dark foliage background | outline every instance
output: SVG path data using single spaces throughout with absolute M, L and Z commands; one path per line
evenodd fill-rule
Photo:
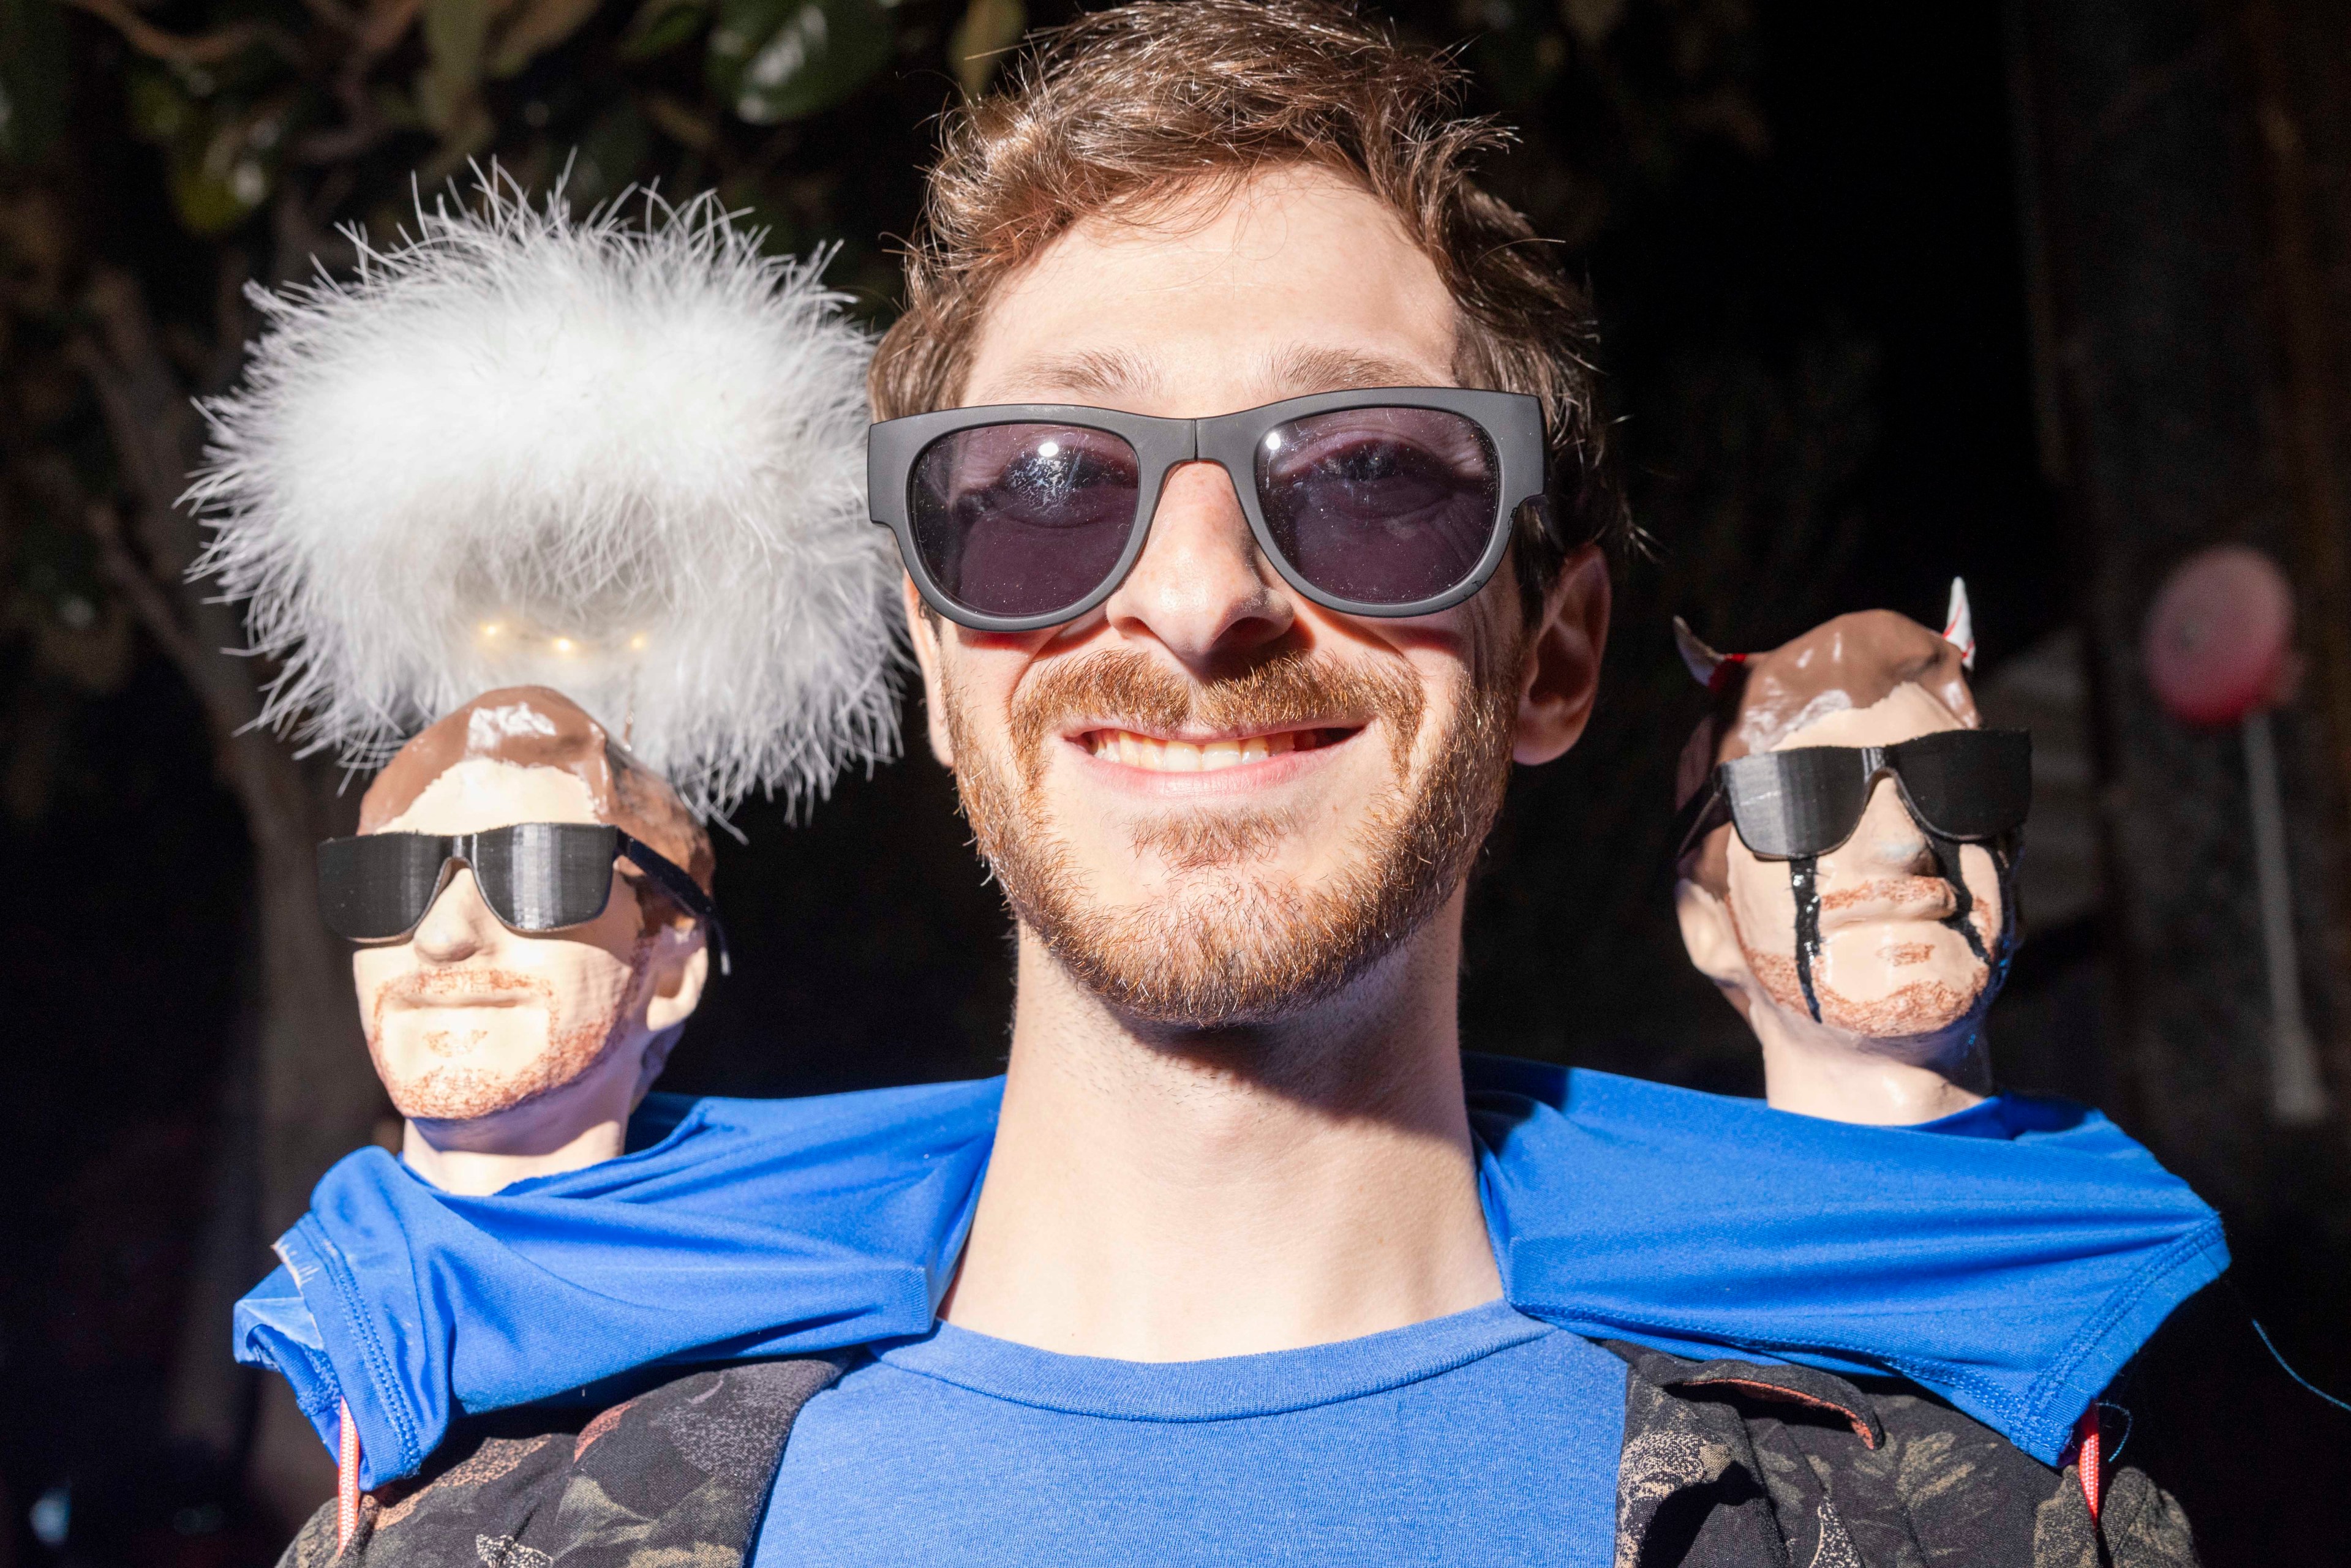
M 673 196 L 714 187 L 787 251 L 839 244 L 831 278 L 886 318 L 936 114 L 987 80 L 1000 49 L 1068 5 L 969 0 L 0 0 L 0 857 L 16 873 L 1 945 L 0 1561 L 234 1564 L 267 1561 L 317 1477 L 315 1454 L 224 1361 L 225 1302 L 267 1266 L 265 1248 L 325 1163 L 376 1129 L 339 955 L 312 930 L 307 846 L 351 809 L 332 771 L 248 733 L 256 670 L 219 656 L 235 624 L 181 580 L 193 533 L 170 506 L 194 440 L 186 399 L 227 384 L 252 322 L 237 287 L 349 262 L 340 224 L 391 233 L 414 198 L 481 158 L 587 205 L 648 181 Z M 2085 775 L 2070 828 L 2080 850 L 1993 1022 L 2009 1081 L 2106 1104 L 2203 1181 L 2220 1156 L 2160 1135 L 2163 1085 L 2131 1067 L 2129 979 L 2089 798 L 2101 667 L 2079 642 L 2092 551 L 2053 449 L 2049 308 L 2021 77 L 2034 46 L 1991 5 L 1823 0 L 1413 0 L 1379 8 L 1471 68 L 1475 108 L 1504 114 L 1523 136 L 1493 177 L 1591 280 L 1636 514 L 1658 549 L 1625 565 L 1604 702 L 1588 740 L 1564 762 L 1520 778 L 1472 898 L 1467 1042 L 1742 1093 L 1761 1088 L 1751 1041 L 1680 954 L 1664 856 L 1672 761 L 1698 705 L 1667 632 L 1678 612 L 1722 647 L 1765 647 L 1840 611 L 1881 604 L 1931 621 L 1954 573 L 1971 583 L 1989 681 L 2029 648 Z M 723 895 L 744 961 L 695 1019 L 665 1086 L 741 1094 L 802 1093 L 996 1071 L 1010 1015 L 1006 918 L 967 847 L 948 780 L 919 754 L 851 781 L 802 828 L 755 804 L 719 852 Z M 2215 1561 L 2264 1561 L 2297 1539 L 2296 1503 L 2344 1480 L 2351 1422 L 2277 1385 L 2237 1318 L 2200 1332 L 2170 1451 Z M 2346 1383 L 2337 1308 L 2346 1270 L 2339 1127 L 2294 1145 L 2300 1163 L 2227 1197 L 2251 1295 L 2309 1371 Z M 2304 1437 L 2283 1459 L 2225 1433 L 2268 1418 Z M 2219 939 L 2172 962 L 2233 974 L 2247 949 Z M 2336 799 L 2315 762 L 2310 811 Z

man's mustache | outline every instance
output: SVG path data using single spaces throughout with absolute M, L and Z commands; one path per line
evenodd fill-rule
M 1402 766 L 1419 727 L 1424 701 L 1418 684 L 1404 672 L 1375 666 L 1358 666 L 1307 652 L 1281 653 L 1228 676 L 1195 681 L 1140 649 L 1118 649 L 1048 663 L 1014 695 L 1008 720 L 1015 756 L 1032 784 L 1043 764 L 1045 741 L 1074 724 L 1088 722 L 1146 732 L 1259 733 L 1322 725 L 1388 722 Z

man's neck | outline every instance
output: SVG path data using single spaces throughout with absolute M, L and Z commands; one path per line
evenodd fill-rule
M 1062 1353 L 1143 1361 L 1192 1360 L 1293 1348 L 1394 1329 L 1493 1301 L 1501 1291 L 1480 1205 L 1461 1081 L 1455 1021 L 1459 894 L 1421 933 L 1343 993 L 1295 1019 L 1212 1034 L 1149 1029 L 1120 1016 L 1079 987 L 1024 929 L 1013 1044 L 997 1141 L 963 1262 L 942 1314 L 959 1327 Z

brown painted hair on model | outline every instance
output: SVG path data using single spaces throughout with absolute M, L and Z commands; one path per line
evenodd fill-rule
M 517 686 L 487 692 L 459 706 L 409 740 L 372 782 L 362 799 L 358 831 L 371 833 L 402 816 L 436 779 L 461 762 L 481 758 L 523 767 L 549 767 L 571 773 L 587 785 L 597 818 L 633 836 L 685 871 L 705 894 L 713 890 L 715 858 L 709 835 L 667 781 L 637 760 L 601 724 L 563 694 L 544 686 Z M 641 877 L 632 876 L 646 929 L 692 919 L 666 894 Z
M 1702 787 L 1715 765 L 1772 748 L 1790 735 L 1834 711 L 1871 707 L 1906 685 L 1917 685 L 1964 725 L 1974 728 L 1981 723 L 1970 692 L 1960 648 L 1925 626 L 1893 611 L 1871 610 L 1835 617 L 1779 647 L 1723 666 L 1711 707 L 1685 747 L 1677 771 L 1675 803 L 1677 810 Z M 1708 834 L 1677 868 L 1681 876 L 1720 896 L 1728 889 L 1728 828 Z
M 1003 280 L 1064 231 L 1090 216 L 1151 215 L 1156 203 L 1203 180 L 1234 182 L 1271 164 L 1318 163 L 1360 182 L 1390 208 L 1437 269 L 1462 314 L 1456 374 L 1463 385 L 1531 393 L 1542 402 L 1549 440 L 1551 528 L 1531 508 L 1521 518 L 1513 559 L 1531 613 L 1570 549 L 1588 540 L 1625 541 L 1632 530 L 1611 477 L 1593 401 L 1593 325 L 1588 305 L 1524 217 L 1472 182 L 1471 165 L 1510 141 L 1494 123 L 1457 114 L 1464 73 L 1333 0 L 1141 0 L 1045 33 L 1007 73 L 1008 87 L 949 115 L 921 230 L 907 256 L 906 310 L 883 340 L 869 379 L 876 417 L 888 419 L 954 405 L 962 392 L 982 311 Z

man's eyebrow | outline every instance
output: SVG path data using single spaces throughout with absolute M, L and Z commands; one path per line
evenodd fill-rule
M 1431 369 L 1383 355 L 1322 346 L 1291 345 L 1275 352 L 1269 361 L 1267 377 L 1271 388 L 1280 389 L 1281 395 L 1298 395 L 1318 392 L 1431 384 Z M 1436 384 L 1450 384 L 1450 374 L 1441 374 Z
M 1155 366 L 1124 350 L 1108 349 L 1061 353 L 1046 352 L 1018 362 L 1001 383 L 1021 392 L 1044 392 L 1116 406 L 1116 399 L 1156 392 L 1163 381 Z

